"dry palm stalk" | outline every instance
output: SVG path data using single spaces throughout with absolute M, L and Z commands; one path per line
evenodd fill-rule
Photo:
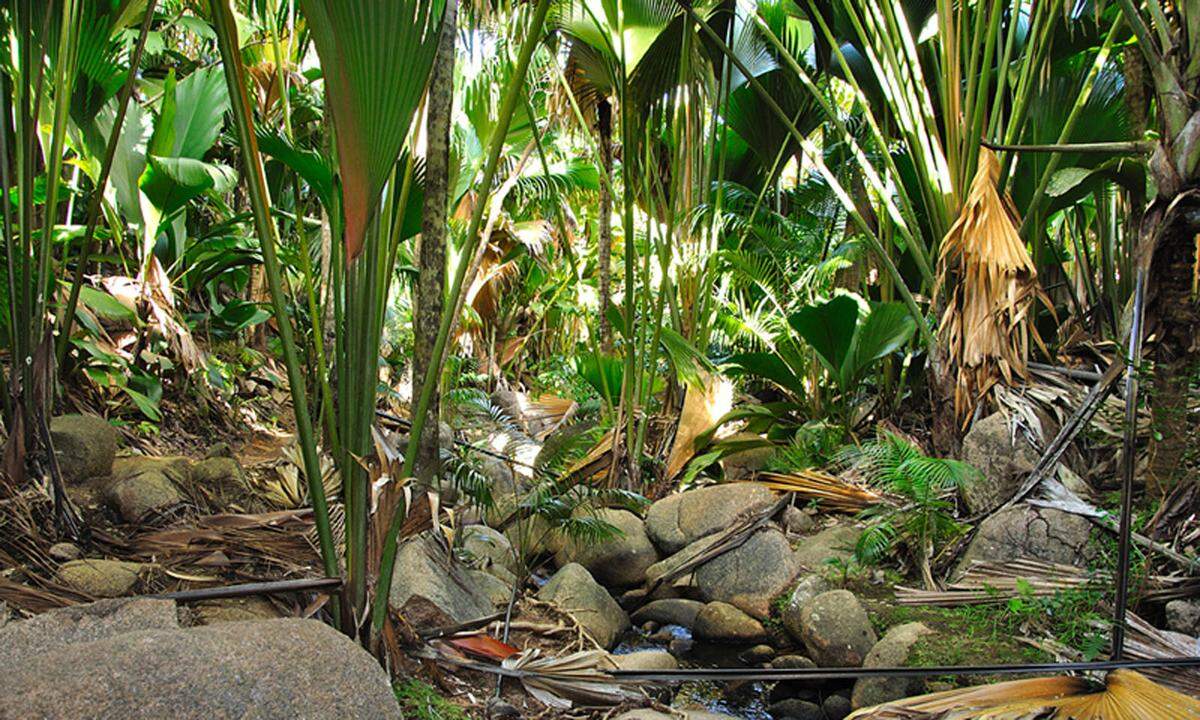
M 1064 676 L 1018 680 L 941 692 L 906 699 L 860 710 L 849 716 L 850 720 L 1021 720 L 1036 718 L 1067 720 L 1191 720 L 1200 717 L 1200 701 L 1157 684 L 1140 673 L 1130 670 L 1114 670 L 1107 675 L 1104 685 L 1099 687 L 1082 677 Z
M 1200 653 L 1196 639 L 1178 634 L 1160 631 L 1132 612 L 1126 612 L 1126 633 L 1124 645 L 1124 659 L 1135 660 L 1151 660 L 1195 656 Z M 1185 668 L 1151 668 L 1144 671 L 1146 675 L 1167 686 L 1193 696 L 1200 696 L 1200 668 L 1189 667 Z M 1152 714 L 1143 717 L 1159 717 Z M 1200 717 L 1199 713 L 1190 717 Z
M 960 580 L 947 586 L 945 591 L 932 591 L 903 587 L 896 587 L 896 600 L 898 604 L 952 606 L 1004 603 L 1012 598 L 1024 595 L 1051 596 L 1061 591 L 1083 587 L 1106 578 L 1072 566 L 1043 562 L 1031 559 L 1018 559 L 1004 562 L 979 562 L 972 564 Z
M 820 470 L 809 469 L 788 473 L 760 472 L 755 477 L 755 481 L 765 485 L 775 491 L 793 493 L 801 499 L 815 501 L 825 509 L 851 513 L 856 513 L 885 500 L 884 496 L 868 488 L 852 483 Z
M 978 169 L 958 218 L 942 242 L 939 264 L 939 287 L 944 286 L 947 274 L 953 274 L 957 280 L 938 329 L 947 349 L 950 373 L 956 374 L 955 409 L 961 422 L 970 418 L 978 401 L 1000 380 L 1011 385 L 1016 378 L 1026 378 L 1030 331 L 1029 312 L 1034 300 L 1045 295 L 1038 288 L 1036 269 L 1018 233 L 1018 219 L 1010 199 L 999 194 L 996 187 L 1000 171 L 999 163 L 990 150 L 980 148 Z

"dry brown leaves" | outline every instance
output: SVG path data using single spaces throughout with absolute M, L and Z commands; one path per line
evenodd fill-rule
M 1026 378 L 1030 333 L 1029 314 L 1035 299 L 1046 297 L 1038 285 L 1036 269 L 1017 231 L 1019 223 L 1010 199 L 1002 196 L 996 190 L 1000 169 L 997 159 L 989 149 L 980 148 L 978 169 L 959 216 L 942 242 L 939 263 L 939 287 L 945 287 L 949 275 L 956 279 L 938 330 L 946 346 L 951 373 L 956 374 L 955 408 L 960 421 L 970 418 L 979 400 L 1000 380 L 1010 385 L 1018 378 Z

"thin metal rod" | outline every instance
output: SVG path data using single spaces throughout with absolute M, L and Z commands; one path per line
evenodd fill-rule
M 1120 669 L 1181 668 L 1200 668 L 1200 657 L 1180 657 L 1118 661 L 977 665 L 955 666 L 852 668 L 797 668 L 793 669 L 757 668 L 702 668 L 667 670 L 609 670 L 603 671 L 619 682 L 643 684 L 660 683 L 664 684 L 700 680 L 724 682 L 803 680 L 855 680 L 865 677 L 913 677 L 1091 672 L 1102 672 Z M 537 676 L 538 673 L 461 659 L 440 654 L 417 654 L 441 663 L 516 678 Z
M 326 577 L 324 578 L 287 580 L 239 584 L 227 586 L 186 590 L 151 595 L 147 597 L 174 600 L 178 602 L 190 602 L 215 599 L 222 599 L 293 592 L 319 591 L 324 590 L 333 591 L 339 589 L 344 582 L 338 577 Z
M 1136 272 L 1133 310 L 1125 371 L 1125 411 L 1123 445 L 1121 462 L 1122 484 L 1121 506 L 1118 533 L 1118 563 L 1116 577 L 1115 617 L 1112 633 L 1112 659 L 1119 660 L 1123 657 L 1126 623 L 1126 614 L 1128 599 L 1128 578 L 1131 542 L 1131 523 L 1138 397 L 1138 373 L 1141 355 L 1143 315 L 1147 269 L 1140 262 Z
M 1030 369 L 1050 373 L 1056 373 L 1072 379 L 1080 380 L 1085 382 L 1094 383 L 1099 381 L 1104 377 L 1102 373 L 1093 371 L 1034 362 L 1028 362 L 1027 365 Z
M 981 144 L 990 149 L 999 151 L 1056 153 L 1067 152 L 1090 153 L 1137 154 L 1149 154 L 1154 150 L 1155 144 L 1150 142 L 1138 141 L 1128 141 L 1080 143 L 1046 144 L 1012 145 L 993 143 L 986 140 L 981 140 Z
M 609 674 L 620 680 L 636 680 L 640 682 L 676 682 L 694 680 L 735 681 L 826 680 L 848 680 L 866 677 L 912 677 L 1042 673 L 1111 671 L 1116 669 L 1181 668 L 1200 667 L 1200 657 L 1183 657 L 1119 661 L 982 665 L 962 666 L 851 668 L 809 668 L 787 669 L 727 668 L 660 670 L 610 670 Z

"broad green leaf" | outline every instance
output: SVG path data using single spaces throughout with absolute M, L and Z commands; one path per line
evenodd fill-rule
M 189 201 L 210 190 L 220 193 L 228 192 L 236 185 L 237 177 L 232 169 L 222 165 L 213 164 L 190 158 L 151 156 L 141 184 L 144 194 L 162 215 L 168 215 L 180 209 Z
M 360 253 L 367 228 L 377 208 L 379 197 L 404 144 L 418 104 L 424 92 L 436 51 L 444 0 L 301 0 L 325 78 L 326 106 L 335 126 L 339 177 L 343 192 L 344 240 L 348 262 Z
M 764 352 L 751 352 L 733 355 L 727 360 L 728 365 L 738 371 L 765 379 L 774 383 L 797 399 L 807 396 L 802 380 L 777 354 Z
M 835 377 L 841 377 L 841 369 L 847 359 L 858 320 L 858 304 L 852 296 L 840 295 L 824 303 L 804 307 L 789 318 L 789 323 L 811 346 L 826 369 Z
M 1051 178 L 1047 186 L 1046 193 L 1051 197 L 1058 197 L 1068 192 L 1081 183 L 1088 179 L 1094 170 L 1089 168 L 1075 167 L 1068 167 L 1056 171 Z
M 218 66 L 211 66 L 197 70 L 178 82 L 175 88 L 175 111 L 173 121 L 173 145 L 170 153 L 151 153 L 156 154 L 168 154 L 175 157 L 202 159 L 215 143 L 222 128 L 224 115 L 230 108 L 228 92 L 222 69 Z
M 80 301 L 97 315 L 106 319 L 133 322 L 136 318 L 136 313 L 124 305 L 111 295 L 85 285 L 80 287 Z
M 916 329 L 915 321 L 904 304 L 898 302 L 876 303 L 854 336 L 853 345 L 848 361 L 843 367 L 841 379 L 843 389 L 849 389 L 875 361 L 899 349 L 911 338 Z
M 274 131 L 260 126 L 256 132 L 257 138 L 261 152 L 289 167 L 301 177 L 317 195 L 327 212 L 334 213 L 334 184 L 332 167 L 328 159 L 317 151 L 298 148 L 285 137 Z

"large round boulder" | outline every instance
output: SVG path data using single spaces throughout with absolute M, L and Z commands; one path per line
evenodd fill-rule
M 781 613 L 781 620 L 784 627 L 794 638 L 801 639 L 803 623 L 802 617 L 803 609 L 812 599 L 830 589 L 829 584 L 821 575 L 814 573 L 801 577 L 791 591 Z
M 802 610 L 802 627 L 801 638 L 811 658 L 821 667 L 859 667 L 877 641 L 877 637 L 865 610 L 855 595 L 847 590 L 834 590 L 820 594 L 808 602 Z
M 610 648 L 614 646 L 621 634 L 631 626 L 628 615 L 602 586 L 594 580 L 586 568 L 577 563 L 571 563 L 562 567 L 538 592 L 538 598 L 551 603 L 572 616 L 579 624 L 601 647 Z
M 1019 430 L 1014 430 L 1008 417 L 1001 413 L 995 413 L 977 421 L 963 439 L 962 460 L 977 469 L 980 473 L 967 480 L 962 489 L 962 496 L 970 512 L 976 514 L 992 510 L 1012 498 L 1039 460 L 1040 453 L 1027 436 Z
M 1051 563 L 1084 566 L 1093 557 L 1095 550 L 1090 547 L 1091 524 L 1085 517 L 1049 508 L 1041 508 L 1029 505 L 1015 505 L 992 515 L 980 523 L 958 566 L 958 573 L 965 571 L 975 561 L 1007 561 L 1019 558 L 1029 558 Z
M 863 661 L 863 668 L 902 667 L 907 663 L 914 647 L 921 638 L 933 632 L 922 623 L 914 622 L 891 627 L 872 648 Z M 890 677 L 861 677 L 855 682 L 851 700 L 854 708 L 868 707 L 921 693 L 924 685 L 922 678 Z
M 293 718 L 313 720 L 336 717 L 399 720 L 401 716 L 385 670 L 355 642 L 325 624 L 313 620 L 279 619 L 254 622 L 232 622 L 186 629 L 148 629 L 67 645 L 6 666 L 0 677 L 0 717 L 57 720 L 92 718 L 207 720 L 214 718 Z
M 116 429 L 103 418 L 93 415 L 71 414 L 51 418 L 50 432 L 61 474 L 65 483 L 72 484 L 110 475 L 119 439 Z
M 792 549 L 781 531 L 773 527 L 765 527 L 754 533 L 741 545 L 720 555 L 696 568 L 694 575 L 695 583 L 705 600 L 730 603 L 757 619 L 764 620 L 769 617 L 773 600 L 788 588 L 795 578 L 799 568 L 794 559 Z
M 647 535 L 643 521 L 631 512 L 622 509 L 604 508 L 594 511 L 595 518 L 616 528 L 616 534 L 600 542 L 580 541 L 566 538 L 554 556 L 559 567 L 574 562 L 584 565 L 596 580 L 608 587 L 627 587 L 639 584 L 645 579 L 647 569 L 658 560 L 657 552 Z
M 395 559 L 389 601 L 392 608 L 404 616 L 419 631 L 479 619 L 494 613 L 492 599 L 470 574 L 466 566 L 454 560 L 446 549 L 439 544 L 429 531 L 408 539 L 399 547 Z
M 651 540 L 665 553 L 675 553 L 696 540 L 732 526 L 740 518 L 770 506 L 777 499 L 769 489 L 759 483 L 740 482 L 715 485 L 669 496 L 654 503 L 646 514 L 646 531 Z
M 723 602 L 712 602 L 705 605 L 696 616 L 693 630 L 696 638 L 711 642 L 747 645 L 760 642 L 766 639 L 766 631 L 760 622 L 734 606 Z

